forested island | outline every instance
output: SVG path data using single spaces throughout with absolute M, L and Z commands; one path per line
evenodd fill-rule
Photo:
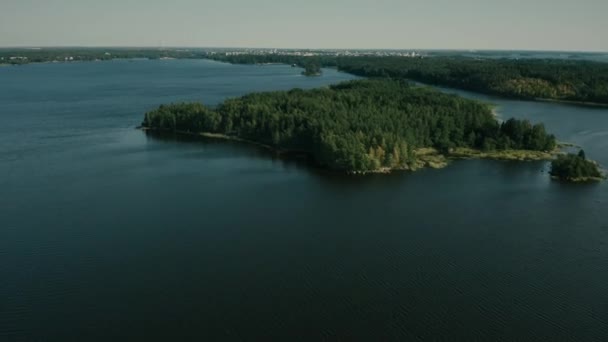
M 309 63 L 304 65 L 304 69 L 305 69 L 302 73 L 302 75 L 311 77 L 314 76 L 320 76 L 322 75 L 322 71 L 320 65 L 315 63 Z
M 535 100 L 540 99 L 573 102 L 587 104 L 608 105 L 608 63 L 569 60 L 543 59 L 516 60 L 510 59 L 478 59 L 458 57 L 405 58 L 401 57 L 307 57 L 272 55 L 218 55 L 208 56 L 216 60 L 242 64 L 269 62 L 293 64 L 314 63 L 324 67 L 335 67 L 339 70 L 360 76 L 385 78 L 408 79 L 434 85 L 446 86 L 489 94 L 515 98 Z
M 571 182 L 584 182 L 601 181 L 607 177 L 603 174 L 599 166 L 596 162 L 587 159 L 583 149 L 577 154 L 572 154 L 560 155 L 552 162 L 550 174 L 556 179 Z
M 148 129 L 235 139 L 262 144 L 275 150 L 302 153 L 311 156 L 318 165 L 328 169 L 353 173 L 382 172 L 398 169 L 411 170 L 435 163 L 442 164 L 442 158 L 453 154 L 458 157 L 500 157 L 508 159 L 549 159 L 556 146 L 556 137 L 547 133 L 542 124 L 532 125 L 529 121 L 510 119 L 500 124 L 495 118 L 490 105 L 448 94 L 426 87 L 414 86 L 405 81 L 384 79 L 351 81 L 325 88 L 257 93 L 226 100 L 214 109 L 198 103 L 185 103 L 165 105 L 146 113 L 141 127 Z

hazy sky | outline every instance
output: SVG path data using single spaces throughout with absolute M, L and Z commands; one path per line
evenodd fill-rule
M 578 50 L 608 51 L 608 0 L 378 0 L 374 1 L 352 0 L 92 0 L 0 0 L 0 46 L 157 46 L 334 48 L 505 49 Z

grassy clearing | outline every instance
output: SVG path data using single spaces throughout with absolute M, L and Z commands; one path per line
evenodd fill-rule
M 427 167 L 438 169 L 446 167 L 449 163 L 449 161 L 445 155 L 439 153 L 436 149 L 432 148 L 419 148 L 414 151 L 416 155 L 416 161 L 412 168 L 414 170 Z
M 415 150 L 416 158 L 416 163 L 410 168 L 413 170 L 428 167 L 437 169 L 446 167 L 452 159 L 489 159 L 498 160 L 521 161 L 529 161 L 552 160 L 556 155 L 560 153 L 558 150 L 551 152 L 525 150 L 507 150 L 485 151 L 467 148 L 457 148 L 453 149 L 447 154 L 443 154 L 434 148 L 426 147 L 428 148 L 420 148 Z
M 489 159 L 502 160 L 525 161 L 550 160 L 554 158 L 555 155 L 559 153 L 558 151 L 548 152 L 543 151 L 521 150 L 506 150 L 484 151 L 467 148 L 456 148 L 449 152 L 449 157 L 457 159 Z

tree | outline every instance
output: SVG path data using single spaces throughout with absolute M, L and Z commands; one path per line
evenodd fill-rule
M 583 159 L 586 159 L 586 155 L 584 150 L 582 149 L 578 152 L 578 156 Z
M 570 154 L 558 156 L 558 158 L 552 161 L 550 174 L 559 179 L 570 181 L 597 179 L 604 178 L 598 166 L 595 162 L 587 160 L 580 156 L 580 151 L 579 154 Z

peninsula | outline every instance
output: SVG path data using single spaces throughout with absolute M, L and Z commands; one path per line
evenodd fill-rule
M 443 166 L 446 157 L 496 157 L 504 159 L 549 159 L 556 147 L 556 137 L 547 133 L 542 124 L 532 125 L 529 121 L 512 119 L 499 124 L 492 113 L 492 107 L 488 104 L 448 94 L 426 87 L 415 86 L 400 80 L 379 79 L 351 81 L 320 89 L 255 93 L 227 100 L 214 109 L 198 103 L 187 103 L 164 105 L 146 114 L 142 124 L 145 129 L 227 138 L 257 143 L 279 151 L 299 152 L 311 156 L 316 163 L 325 168 L 351 173 L 386 172 L 393 170 L 412 170 L 424 166 Z

